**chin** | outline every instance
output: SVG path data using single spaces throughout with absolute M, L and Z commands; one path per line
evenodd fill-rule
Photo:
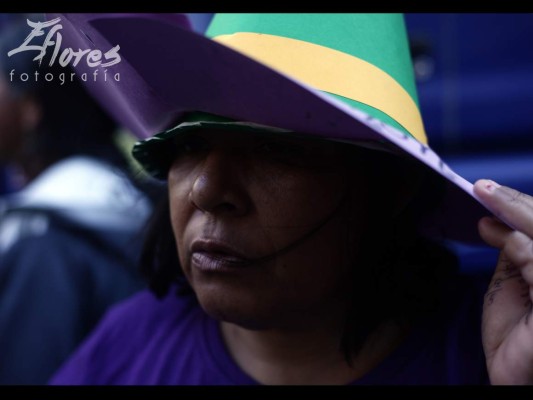
M 279 319 L 280 315 L 279 310 L 276 313 L 276 306 L 266 299 L 262 300 L 258 298 L 257 294 L 249 293 L 245 293 L 241 294 L 233 292 L 229 297 L 227 293 L 218 293 L 218 290 L 212 288 L 208 291 L 200 290 L 196 291 L 196 295 L 201 306 L 208 315 L 217 320 L 232 323 L 250 330 L 267 330 L 281 325 Z

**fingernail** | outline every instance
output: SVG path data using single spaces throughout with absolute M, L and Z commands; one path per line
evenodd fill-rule
M 498 188 L 501 186 L 497 183 L 491 180 L 486 180 L 484 187 L 487 192 L 493 192 Z

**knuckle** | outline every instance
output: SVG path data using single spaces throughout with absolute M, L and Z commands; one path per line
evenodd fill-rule
M 520 232 L 516 231 L 511 233 L 504 247 L 505 253 L 511 256 L 511 257 L 518 266 L 524 266 L 528 264 L 533 262 L 533 240 L 527 236 Z
M 523 193 L 519 191 L 513 190 L 513 192 L 510 197 L 510 202 L 513 203 L 519 203 L 519 204 L 523 203 L 523 199 L 524 195 Z
M 515 206 L 523 204 L 523 198 L 524 194 L 521 192 L 517 190 L 510 188 L 506 187 L 503 191 L 505 201 L 509 204 Z
M 533 211 L 533 197 L 527 194 L 512 188 L 505 187 L 501 193 L 503 193 L 506 199 L 508 204 L 517 204 L 521 206 L 525 206 Z

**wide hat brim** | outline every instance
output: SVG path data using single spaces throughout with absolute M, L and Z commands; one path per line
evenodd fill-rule
M 269 68 L 229 48 L 190 30 L 182 17 L 165 15 L 140 14 L 50 14 L 62 18 L 64 46 L 76 49 L 98 48 L 104 51 L 120 44 L 121 62 L 106 69 L 107 81 L 88 79 L 86 83 L 90 91 L 115 118 L 140 138 L 147 138 L 166 129 L 183 114 L 190 111 L 200 111 L 241 121 L 247 121 L 325 138 L 347 141 L 385 141 L 393 144 L 444 179 L 447 187 L 445 198 L 438 210 L 425 222 L 424 229 L 429 235 L 476 244 L 482 242 L 477 230 L 478 219 L 490 214 L 475 196 L 472 184 L 454 172 L 428 147 L 390 126 L 317 90 Z M 81 62 L 77 69 L 78 73 L 92 74 L 94 69 Z M 120 73 L 120 82 L 109 78 Z

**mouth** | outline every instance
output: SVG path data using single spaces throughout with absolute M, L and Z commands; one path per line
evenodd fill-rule
M 231 246 L 216 240 L 208 239 L 206 240 L 198 240 L 194 242 L 191 247 L 191 260 L 192 266 L 202 271 L 209 272 L 222 272 L 232 270 L 239 270 L 251 265 L 253 261 Z

